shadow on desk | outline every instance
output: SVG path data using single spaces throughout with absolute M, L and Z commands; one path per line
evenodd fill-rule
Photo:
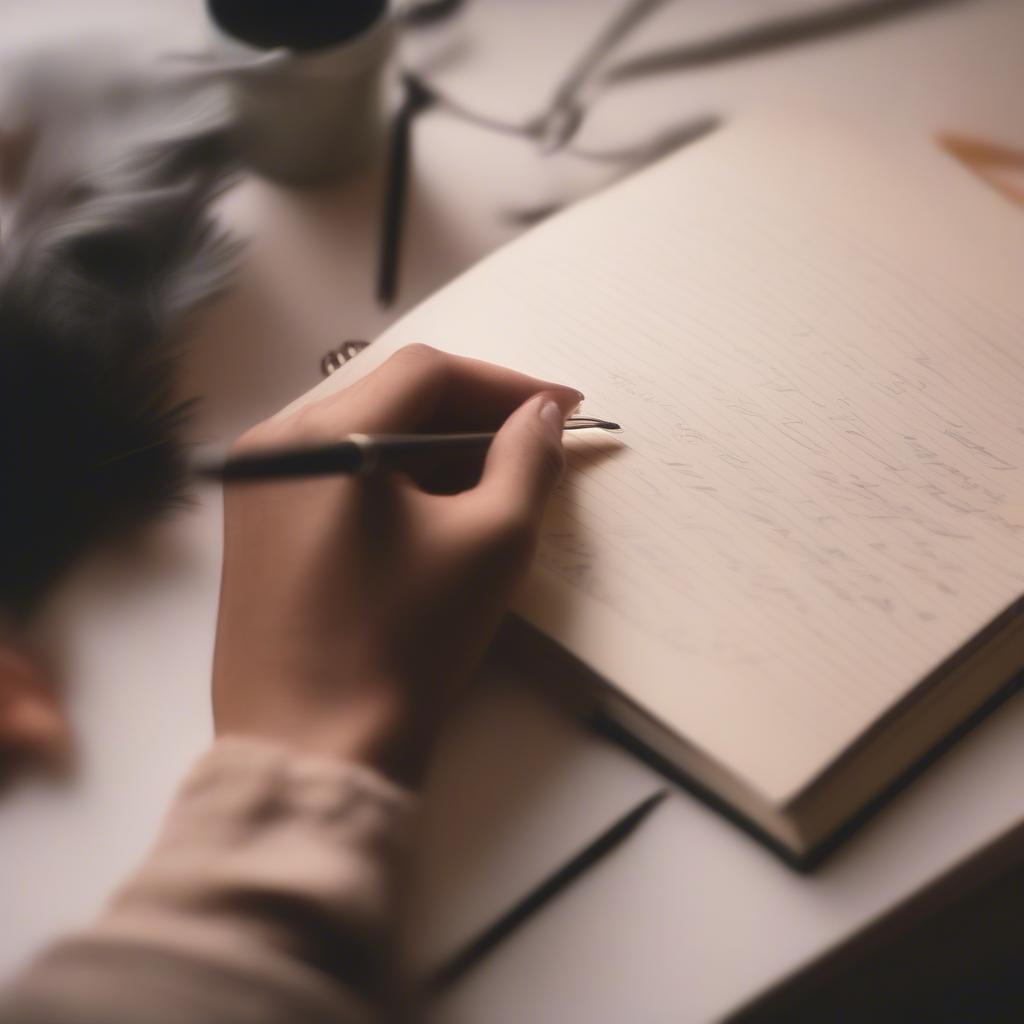
M 730 1019 L 730 1024 L 785 1024 L 895 1021 L 934 1024 L 983 1024 L 1024 1020 L 1024 837 L 1023 823 L 972 862 L 950 872 L 894 913 Z

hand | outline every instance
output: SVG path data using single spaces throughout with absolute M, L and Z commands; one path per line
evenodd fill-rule
M 224 564 L 213 678 L 213 707 L 216 733 L 257 735 L 363 762 L 407 783 L 417 778 L 450 699 L 477 665 L 533 555 L 544 506 L 563 469 L 562 422 L 581 400 L 580 393 L 481 362 L 450 356 L 424 346 L 408 346 L 350 388 L 258 425 L 240 440 L 236 449 L 326 442 L 353 432 L 373 433 L 499 429 L 476 483 L 454 494 L 439 494 L 400 474 L 235 484 L 226 487 Z
M 53 769 L 69 767 L 72 749 L 70 729 L 60 706 L 59 694 L 35 657 L 4 630 L 0 622 L 0 789 L 21 768 L 29 764 L 41 764 Z

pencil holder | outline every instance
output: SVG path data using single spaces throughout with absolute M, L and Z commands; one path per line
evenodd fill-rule
M 229 88 L 240 150 L 253 171 L 281 183 L 297 187 L 333 183 L 368 161 L 381 144 L 384 133 L 384 85 L 397 27 L 388 0 L 346 0 L 334 4 L 311 0 L 207 0 L 215 60 L 220 61 Z

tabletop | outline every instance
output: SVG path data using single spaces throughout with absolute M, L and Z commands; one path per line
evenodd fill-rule
M 946 0 L 856 31 L 742 60 L 719 60 L 623 85 L 600 98 L 572 153 L 550 156 L 526 142 L 431 112 L 416 125 L 416 157 L 398 304 L 382 311 L 372 296 L 381 167 L 375 163 L 336 188 L 294 194 L 251 179 L 227 197 L 222 215 L 252 242 L 238 288 L 204 318 L 189 351 L 184 384 L 204 400 L 196 430 L 201 439 L 227 438 L 316 384 L 321 353 L 346 338 L 372 338 L 405 310 L 525 228 L 534 217 L 613 181 L 620 168 L 579 154 L 634 145 L 693 116 L 741 117 L 747 110 L 796 102 L 873 118 L 906 132 L 952 132 L 1024 147 L 1020 100 L 1024 92 L 1024 5 L 1014 0 Z M 995 712 L 878 814 L 812 876 L 797 876 L 724 820 L 678 789 L 624 845 L 506 941 L 436 1004 L 434 1016 L 443 1021 L 670 1021 L 722 1019 L 783 982 L 1024 822 L 1024 701 L 1016 698 Z M 78 769 L 68 782 L 28 781 L 7 794 L 0 810 L 0 841 L 6 869 L 0 883 L 0 972 L 6 973 L 60 930 L 85 922 L 143 851 L 183 770 L 209 739 L 208 684 L 219 573 L 221 514 L 218 494 L 201 492 L 193 508 L 131 546 L 85 565 L 61 592 L 39 626 L 39 638 L 64 681 L 81 748 Z M 529 685 L 507 675 L 487 680 L 454 725 L 427 797 L 427 836 L 407 944 L 413 960 L 424 964 L 476 922 L 470 909 L 491 893 L 492 909 L 662 781 L 656 774 L 587 732 Z M 520 120 L 537 110 L 574 55 L 621 5 L 619 0 L 476 0 L 453 26 L 404 41 L 401 57 L 465 103 L 493 117 Z M 197 47 L 205 34 L 200 0 L 30 0 L 3 0 L 0 58 L 74 31 L 132 33 L 142 51 Z M 693 0 L 667 4 L 626 45 L 629 53 L 735 30 L 764 15 L 824 8 L 822 0 Z M 459 831 L 436 805 L 447 797 L 468 812 Z M 461 767 L 486 751 L 491 759 L 468 788 Z M 536 753 L 529 772 L 517 771 L 515 754 L 526 745 Z M 439 867 L 456 857 L 459 871 Z

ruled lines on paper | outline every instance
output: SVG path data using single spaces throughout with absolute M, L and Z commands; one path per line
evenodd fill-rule
M 583 389 L 588 410 L 623 423 L 621 439 L 577 435 L 568 440 L 571 464 L 541 543 L 537 564 L 586 599 L 609 610 L 663 654 L 660 671 L 616 682 L 675 720 L 704 748 L 777 796 L 793 791 L 937 664 L 1024 592 L 1024 361 L 1020 356 L 1024 306 L 996 310 L 973 297 L 969 281 L 949 282 L 922 270 L 929 257 L 886 223 L 885 244 L 874 247 L 862 210 L 903 210 L 899 179 L 830 158 L 823 143 L 796 138 L 791 157 L 760 158 L 778 140 L 756 129 L 736 129 L 576 209 L 483 263 L 388 334 L 387 346 L 421 339 Z M 586 630 L 575 634 L 576 653 L 588 659 Z M 846 181 L 856 184 L 856 209 L 843 199 Z M 974 272 L 986 275 L 986 251 L 977 251 Z M 746 167 L 762 169 L 753 183 Z

